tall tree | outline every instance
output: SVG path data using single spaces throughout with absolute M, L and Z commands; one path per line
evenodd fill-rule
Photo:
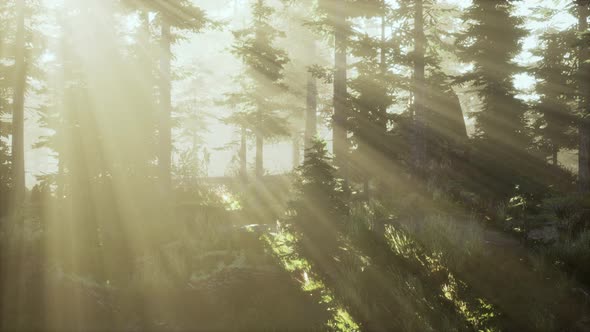
M 520 39 L 525 36 L 526 32 L 522 27 L 523 19 L 514 15 L 514 5 L 512 0 L 491 1 L 481 0 L 474 0 L 472 5 L 464 15 L 464 19 L 470 24 L 466 31 L 458 38 L 459 53 L 462 59 L 475 65 L 473 70 L 463 76 L 462 82 L 471 82 L 478 92 L 482 105 L 481 110 L 475 114 L 477 135 L 493 145 L 499 144 L 501 149 L 516 150 L 523 150 L 526 145 L 524 114 L 524 104 L 516 98 L 512 80 L 512 76 L 521 69 L 512 61 L 521 49 Z
M 418 170 L 424 169 L 426 160 L 426 141 L 425 137 L 426 115 L 426 101 L 425 70 L 426 64 L 425 60 L 426 38 L 424 31 L 424 4 L 423 0 L 414 0 L 414 40 L 413 63 L 413 100 L 414 130 L 413 157 L 414 165 Z
M 339 170 L 340 176 L 347 180 L 348 166 L 347 155 L 349 151 L 348 132 L 348 125 L 347 120 L 350 112 L 349 111 L 347 80 L 349 39 L 351 34 L 352 27 L 349 18 L 356 17 L 367 17 L 378 15 L 384 4 L 384 0 L 358 0 L 348 1 L 343 4 L 341 1 L 329 0 L 319 0 L 320 9 L 327 15 L 325 22 L 333 34 L 334 46 L 333 107 L 334 109 L 332 125 L 334 164 Z
M 387 110 L 394 100 L 393 93 L 397 83 L 396 78 L 389 71 L 387 60 L 391 55 L 391 46 L 385 35 L 387 9 L 385 8 L 379 20 L 369 19 L 366 23 L 370 28 L 376 28 L 381 30 L 381 36 L 372 36 L 367 33 L 357 33 L 351 40 L 351 54 L 358 60 L 352 65 L 357 74 L 349 80 L 351 111 L 349 122 L 356 148 L 351 152 L 352 168 L 355 177 L 363 182 L 365 195 L 369 192 L 369 180 L 387 171 L 380 169 L 384 163 L 382 159 L 386 154 L 386 137 L 388 118 Z
M 284 34 L 271 25 L 271 16 L 276 11 L 263 0 L 256 0 L 252 5 L 252 14 L 253 20 L 251 26 L 234 32 L 235 42 L 232 50 L 244 63 L 246 67 L 242 83 L 242 92 L 234 95 L 235 104 L 239 104 L 244 107 L 244 111 L 238 112 L 234 118 L 251 131 L 255 139 L 256 144 L 255 173 L 258 178 L 262 177 L 264 173 L 263 157 L 264 139 L 288 134 L 284 117 L 280 113 L 281 106 L 276 98 L 285 90 L 282 81 L 284 74 L 284 67 L 289 60 L 286 52 L 275 45 L 275 39 Z
M 571 47 L 575 42 L 574 30 L 549 31 L 541 36 L 542 46 L 535 50 L 533 54 L 541 57 L 541 60 L 536 68 L 532 71 L 538 80 L 536 91 L 540 96 L 539 102 L 534 105 L 534 110 L 539 116 L 534 125 L 534 130 L 537 137 L 537 144 L 541 153 L 549 159 L 554 166 L 558 164 L 558 153 L 562 148 L 575 148 L 575 122 L 573 106 L 575 99 L 574 73 L 576 57 L 572 56 Z
M 23 202 L 25 194 L 25 171 L 24 148 L 24 106 L 27 81 L 26 43 L 26 30 L 25 21 L 26 11 L 25 0 L 17 0 L 16 5 L 17 21 L 14 58 L 14 82 L 12 106 L 13 110 L 12 115 L 12 170 L 13 174 L 12 178 L 13 188 L 13 203 L 15 207 L 19 207 Z
M 339 6 L 330 11 L 330 19 L 334 29 L 334 46 L 335 50 L 334 57 L 334 94 L 333 103 L 334 107 L 333 120 L 333 143 L 334 163 L 338 168 L 342 176 L 346 179 L 348 175 L 346 156 L 348 152 L 347 121 L 347 103 L 348 99 L 347 84 L 347 76 L 348 36 L 350 33 L 350 26 L 347 20 L 346 13 L 343 8 L 346 6 Z
M 526 106 L 516 95 L 512 77 L 522 69 L 512 60 L 522 50 L 520 41 L 527 32 L 522 28 L 523 20 L 514 14 L 515 10 L 514 1 L 510 0 L 493 1 L 481 0 L 474 0 L 470 8 L 464 13 L 463 17 L 468 26 L 464 32 L 457 37 L 458 53 L 461 59 L 473 65 L 473 69 L 461 77 L 458 82 L 469 83 L 478 96 L 481 107 L 470 115 L 475 118 L 476 137 L 475 150 L 478 156 L 473 156 L 472 161 L 478 164 L 472 168 L 480 170 L 477 176 L 481 180 L 483 191 L 497 199 L 505 199 L 513 192 L 514 188 L 530 177 L 533 165 L 526 150 L 530 143 L 525 120 Z M 523 167 L 526 163 L 530 167 Z
M 144 18 L 151 12 L 156 13 L 159 24 L 160 34 L 159 79 L 158 78 L 159 97 L 158 144 L 158 156 L 159 176 L 162 188 L 166 191 L 171 188 L 171 169 L 173 148 L 172 135 L 172 102 L 171 98 L 172 76 L 171 65 L 173 57 L 171 47 L 178 38 L 178 34 L 173 30 L 199 32 L 205 28 L 219 25 L 217 23 L 207 18 L 205 12 L 200 8 L 196 6 L 189 0 L 175 0 L 171 1 L 145 0 L 135 1 L 123 0 L 124 3 L 141 11 Z
M 588 44 L 588 21 L 590 1 L 586 0 L 576 0 L 578 15 L 578 30 L 582 39 L 579 45 L 579 69 L 578 78 L 580 118 L 579 133 L 579 149 L 578 153 L 579 165 L 578 178 L 580 191 L 584 193 L 590 192 L 590 90 L 590 52 Z

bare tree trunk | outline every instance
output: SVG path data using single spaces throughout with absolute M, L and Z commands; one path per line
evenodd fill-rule
M 241 128 L 241 137 L 239 158 L 240 160 L 240 175 L 245 182 L 247 179 L 247 136 L 246 129 L 243 125 Z
M 559 165 L 558 164 L 558 155 L 559 149 L 555 147 L 553 147 L 552 150 L 552 164 L 555 166 Z
M 256 136 L 256 145 L 255 168 L 255 172 L 257 179 L 261 179 L 264 175 L 263 156 L 264 140 L 261 134 L 258 133 Z
M 590 90 L 589 82 L 590 78 L 590 65 L 587 63 L 590 57 L 588 47 L 585 43 L 581 43 L 580 47 L 579 62 L 579 86 L 580 108 L 582 118 L 579 127 L 579 171 L 578 175 L 579 187 L 580 192 L 585 193 L 590 192 Z M 588 28 L 589 4 L 589 0 L 578 0 L 578 14 L 579 24 L 578 28 L 580 32 L 587 32 Z
M 25 195 L 25 172 L 24 149 L 24 107 L 27 72 L 25 54 L 25 0 L 19 0 L 16 2 L 17 20 L 17 25 L 15 49 L 15 69 L 13 97 L 12 130 L 12 144 L 11 149 L 12 157 L 13 191 L 13 206 L 17 211 L 23 203 Z
M 172 111 L 171 98 L 171 45 L 172 41 L 171 32 L 171 28 L 169 22 L 163 16 L 161 26 L 161 39 L 160 78 L 160 111 L 158 165 L 160 170 L 160 180 L 164 190 L 167 191 L 171 189 L 171 159 L 172 149 L 171 126 L 171 115 Z
M 413 105 L 414 109 L 414 128 L 413 157 L 416 168 L 421 174 L 426 162 L 426 143 L 424 135 L 425 133 L 425 59 L 425 50 L 426 38 L 424 33 L 423 4 L 423 0 L 415 0 L 414 25 L 414 36 L 415 40 L 414 59 L 414 101 Z
M 348 176 L 347 167 L 348 138 L 347 135 L 347 44 L 348 24 L 345 14 L 341 8 L 334 8 L 333 19 L 335 43 L 335 55 L 334 90 L 334 98 L 333 102 L 334 106 L 333 123 L 333 142 L 334 164 L 338 167 L 340 175 L 346 181 Z

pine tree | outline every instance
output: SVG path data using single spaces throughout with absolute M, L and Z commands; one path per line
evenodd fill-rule
M 285 10 L 282 15 L 286 18 L 283 29 L 290 32 L 284 47 L 292 60 L 286 69 L 285 80 L 290 93 L 292 109 L 291 123 L 293 128 L 293 153 L 294 169 L 300 164 L 301 136 L 300 132 L 303 132 L 303 151 L 307 150 L 317 133 L 318 121 L 317 117 L 318 105 L 318 82 L 312 70 L 325 61 L 317 51 L 317 43 L 319 38 L 317 31 L 313 31 L 312 20 L 317 18 L 314 10 L 317 2 L 313 0 L 299 1 L 283 0 Z
M 348 165 L 347 156 L 349 151 L 348 132 L 349 100 L 347 85 L 347 79 L 349 40 L 352 29 L 351 24 L 349 19 L 353 17 L 370 17 L 379 14 L 380 10 L 384 5 L 384 0 L 353 0 L 344 2 L 332 0 L 319 0 L 319 7 L 326 16 L 324 22 L 333 35 L 334 45 L 334 74 L 333 78 L 334 92 L 333 105 L 334 109 L 332 125 L 334 161 L 335 165 L 339 170 L 340 174 L 344 179 L 348 178 Z
M 395 34 L 388 43 L 390 61 L 404 70 L 397 69 L 392 79 L 395 83 L 393 94 L 397 96 L 397 106 L 405 110 L 404 114 L 390 116 L 393 126 L 392 135 L 394 139 L 389 145 L 411 169 L 411 171 L 425 175 L 428 168 L 440 166 L 467 141 L 467 133 L 462 111 L 458 98 L 452 88 L 451 67 L 456 61 L 452 53 L 454 49 L 452 44 L 453 22 L 459 15 L 459 11 L 454 6 L 442 1 L 421 0 L 402 2 L 398 7 L 391 10 L 390 21 L 397 26 Z
M 173 110 L 171 97 L 172 81 L 172 75 L 171 64 L 173 56 L 171 48 L 179 36 L 174 30 L 199 32 L 208 27 L 216 27 L 218 23 L 210 20 L 202 9 L 196 6 L 189 0 L 176 0 L 163 2 L 155 0 L 142 0 L 138 1 L 122 0 L 123 3 L 140 12 L 144 23 L 150 12 L 156 13 L 160 31 L 159 38 L 160 53 L 159 58 L 159 75 L 157 84 L 159 92 L 158 144 L 158 163 L 160 170 L 160 178 L 162 189 L 166 192 L 171 189 L 171 171 L 173 146 L 172 137 L 172 116 Z
M 564 31 L 549 31 L 541 36 L 542 47 L 538 48 L 533 54 L 541 57 L 541 60 L 536 68 L 532 71 L 538 81 L 535 91 L 541 96 L 539 101 L 533 108 L 539 116 L 534 125 L 535 134 L 539 136 L 538 145 L 543 155 L 549 157 L 553 166 L 558 164 L 557 156 L 559 151 L 566 148 L 573 148 L 575 136 L 574 128 L 575 122 L 573 106 L 575 99 L 575 80 L 573 76 L 575 69 L 575 57 L 571 49 L 575 42 L 575 36 L 572 30 Z
M 13 187 L 13 204 L 17 207 L 21 205 L 24 199 L 25 191 L 25 172 L 24 149 L 24 107 L 27 76 L 27 70 L 25 50 L 26 46 L 26 30 L 25 32 L 26 9 L 24 0 L 19 0 L 16 2 L 17 24 L 16 31 L 14 61 L 14 81 L 12 104 L 13 109 L 12 116 L 12 147 L 11 151 L 12 155 Z
M 586 193 L 590 192 L 590 91 L 590 49 L 588 45 L 588 16 L 590 16 L 590 2 L 587 0 L 576 0 L 578 21 L 578 31 L 580 35 L 578 62 L 578 88 L 580 116 L 578 160 L 579 160 L 578 175 L 579 188 L 582 193 Z
M 10 135 L 10 122 L 2 120 L 8 117 L 12 110 L 10 106 L 10 89 L 6 84 L 0 85 L 0 212 L 3 217 L 8 213 L 10 205 L 12 182 L 11 158 L 10 149 L 8 142 Z M 12 50 L 12 46 L 5 37 L 11 35 L 13 31 L 10 16 L 14 12 L 7 2 L 0 5 L 0 37 L 0 58 L 7 61 L 0 61 L 0 82 L 12 82 L 11 71 L 11 66 L 6 64 Z
M 479 186 L 484 182 L 483 191 L 498 198 L 508 198 L 516 186 L 522 185 L 521 181 L 531 177 L 533 166 L 526 150 L 530 143 L 525 120 L 526 107 L 522 101 L 517 99 L 512 76 L 522 69 L 512 60 L 521 49 L 520 41 L 527 33 L 522 27 L 523 19 L 514 15 L 514 1 L 507 0 L 497 1 L 475 0 L 463 17 L 469 26 L 457 39 L 458 52 L 461 59 L 473 65 L 473 69 L 461 77 L 458 82 L 469 83 L 476 92 L 481 105 L 479 110 L 470 114 L 476 119 L 476 140 L 472 160 L 475 164 L 473 169 L 477 169 L 480 173 L 469 175 L 481 179 Z M 522 166 L 529 163 L 529 167 Z
M 387 126 L 389 118 L 387 110 L 394 102 L 393 92 L 399 83 L 396 77 L 389 70 L 388 60 L 393 52 L 391 45 L 385 34 L 386 18 L 387 14 L 384 10 L 379 21 L 379 26 L 381 30 L 381 36 L 373 37 L 366 33 L 359 33 L 351 41 L 351 54 L 359 59 L 352 67 L 356 69 L 357 75 L 349 80 L 351 107 L 351 114 L 349 120 L 349 125 L 353 135 L 353 139 L 357 148 L 352 152 L 353 169 L 363 183 L 365 195 L 369 193 L 369 181 L 385 170 L 379 169 L 383 164 L 383 158 L 387 153 Z M 368 164 L 367 160 L 376 161 Z
M 463 17 L 470 25 L 464 33 L 460 35 L 457 42 L 462 60 L 469 63 L 474 63 L 474 69 L 463 76 L 462 82 L 470 82 L 477 91 L 482 104 L 481 110 L 474 114 L 476 121 L 477 135 L 499 149 L 523 151 L 527 144 L 527 139 L 525 131 L 524 114 L 525 110 L 523 103 L 516 98 L 511 77 L 521 69 L 512 61 L 521 49 L 520 40 L 525 36 L 526 32 L 522 27 L 522 19 L 514 15 L 514 6 L 512 0 L 493 1 L 475 0 Z
M 253 134 L 256 144 L 256 153 L 255 172 L 257 179 L 264 175 L 263 157 L 264 139 L 288 135 L 285 118 L 280 113 L 281 105 L 276 98 L 285 90 L 282 81 L 284 74 L 284 68 L 289 60 L 286 52 L 275 45 L 275 39 L 285 34 L 271 25 L 271 17 L 275 10 L 262 0 L 257 0 L 251 5 L 253 21 L 250 27 L 233 32 L 235 40 L 232 52 L 242 60 L 246 67 L 245 71 L 242 77 L 242 91 L 230 97 L 232 104 L 242 106 L 243 111 L 237 112 L 231 117 L 232 122 L 237 123 L 246 128 Z
M 293 223 L 302 236 L 302 249 L 319 264 L 321 268 L 329 270 L 331 265 L 329 261 L 338 248 L 338 237 L 339 231 L 348 213 L 348 208 L 344 200 L 342 184 L 336 177 L 336 168 L 332 165 L 332 161 L 328 154 L 325 142 L 315 139 L 312 144 L 311 148 L 306 151 L 304 163 L 297 170 L 297 180 L 294 185 L 297 198 L 290 203 L 295 214 Z

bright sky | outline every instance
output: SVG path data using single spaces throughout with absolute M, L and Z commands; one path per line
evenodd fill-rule
M 195 67 L 205 75 L 211 75 L 206 79 L 210 82 L 225 82 L 239 70 L 240 64 L 227 50 L 232 39 L 230 31 L 217 31 L 192 36 L 186 41 L 176 46 L 174 51 L 177 56 L 175 66 L 178 68 Z M 526 27 L 532 34 L 523 41 L 524 50 L 517 58 L 518 62 L 524 65 L 529 65 L 535 62 L 529 51 L 538 44 L 537 34 L 551 26 L 560 29 L 564 28 L 575 23 L 575 19 L 564 11 L 557 15 L 547 22 L 536 22 L 532 20 L 531 9 L 538 6 L 550 6 L 554 8 L 564 8 L 568 1 L 564 0 L 557 1 L 557 6 L 555 0 L 529 0 L 518 2 L 518 13 L 526 18 Z M 31 149 L 32 144 L 42 135 L 47 135 L 46 131 L 37 125 L 34 112 L 30 111 L 27 115 L 26 155 L 27 185 L 31 186 L 36 182 L 35 175 L 56 171 L 56 161 L 47 149 Z M 219 176 L 225 173 L 234 151 L 218 150 L 237 138 L 233 128 L 221 124 L 213 119 L 210 123 L 209 132 L 204 136 L 207 143 L 207 149 L 211 154 L 211 163 L 209 169 L 209 176 Z M 265 146 L 265 167 L 271 172 L 280 172 L 291 168 L 291 142 L 285 142 Z M 244 1 L 236 0 L 226 0 L 224 1 L 206 1 L 200 2 L 210 15 L 217 18 L 226 19 L 241 11 L 234 6 Z M 522 91 L 521 98 L 531 98 L 526 92 L 534 87 L 534 78 L 526 74 L 521 74 L 515 77 L 516 88 Z M 174 92 L 176 99 L 180 99 L 186 92 L 189 83 L 175 84 Z M 208 90 L 202 92 L 220 98 L 219 91 L 216 86 L 210 86 Z M 448 0 L 466 8 L 471 0 Z M 212 109 L 213 113 L 229 111 L 218 107 Z M 51 6 L 60 0 L 43 0 Z M 212 63 L 224 64 L 210 71 Z M 329 131 L 323 130 L 322 136 L 329 139 Z M 33 110 L 34 105 L 28 105 L 29 109 Z M 253 150 L 248 154 L 253 158 Z

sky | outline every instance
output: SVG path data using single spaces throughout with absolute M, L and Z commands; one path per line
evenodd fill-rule
M 178 69 L 189 68 L 196 68 L 199 73 L 205 77 L 206 81 L 214 83 L 196 92 L 194 85 L 188 80 L 175 83 L 173 90 L 173 99 L 178 100 L 185 98 L 222 98 L 219 88 L 216 84 L 225 85 L 230 77 L 240 70 L 240 63 L 228 51 L 232 38 L 229 28 L 222 31 L 205 32 L 200 34 L 189 35 L 187 39 L 174 47 L 175 59 L 174 67 Z M 230 143 L 237 140 L 238 136 L 234 128 L 223 124 L 217 119 L 232 111 L 219 106 L 209 108 L 208 131 L 203 137 L 207 151 L 211 154 L 208 176 L 221 176 L 227 173 L 229 163 L 235 151 L 224 149 Z M 51 133 L 38 125 L 34 110 L 37 103 L 33 95 L 27 106 L 26 121 L 26 180 L 29 187 L 35 184 L 37 175 L 56 172 L 57 162 L 48 149 L 33 149 L 32 145 L 42 136 Z M 536 36 L 545 29 L 551 26 L 562 29 L 575 23 L 574 18 L 564 12 L 557 15 L 549 21 L 537 22 L 532 19 L 532 8 L 539 6 L 553 6 L 553 8 L 563 8 L 567 1 L 543 0 L 518 1 L 518 13 L 526 19 L 525 27 L 531 31 L 531 35 L 523 40 L 523 52 L 515 59 L 521 64 L 527 66 L 532 65 L 536 60 L 529 51 L 537 46 L 538 40 Z M 233 19 L 234 29 L 243 25 L 246 19 L 244 13 L 246 1 L 242 0 L 233 0 L 205 1 L 201 0 L 195 2 L 206 10 L 211 17 L 224 20 Z M 265 146 L 265 167 L 271 174 L 289 170 L 292 164 L 291 142 L 279 142 Z M 534 78 L 525 74 L 515 76 L 515 87 L 521 91 L 520 97 L 524 99 L 535 98 L 526 92 L 534 87 Z M 470 0 L 449 0 L 464 8 L 469 5 Z M 321 136 L 329 141 L 330 131 L 324 128 L 321 132 Z M 43 0 L 48 7 L 54 6 L 59 0 Z M 249 151 L 249 158 L 254 158 L 253 149 Z M 213 69 L 211 64 L 221 64 Z M 470 110 L 464 110 L 465 114 Z

